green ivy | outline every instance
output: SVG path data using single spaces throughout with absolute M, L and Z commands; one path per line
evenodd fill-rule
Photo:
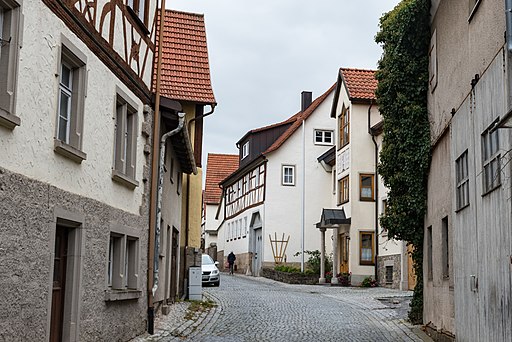
M 430 159 L 430 135 L 427 105 L 428 83 L 428 53 L 430 37 L 430 0 L 403 0 L 391 11 L 383 15 L 380 20 L 380 30 L 376 36 L 375 41 L 383 46 L 383 55 L 380 59 L 376 76 L 379 82 L 376 94 L 380 112 L 384 119 L 384 135 L 378 170 L 389 190 L 386 215 L 381 218 L 381 226 L 388 231 L 390 237 L 406 241 L 414 247 L 413 258 L 417 281 L 409 315 L 410 320 L 416 324 L 422 323 L 423 298 L 422 261 L 423 252 L 424 218 L 426 211 L 427 182 Z

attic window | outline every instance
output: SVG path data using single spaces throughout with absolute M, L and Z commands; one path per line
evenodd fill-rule
M 246 158 L 249 154 L 249 142 L 246 142 L 242 147 L 242 159 Z

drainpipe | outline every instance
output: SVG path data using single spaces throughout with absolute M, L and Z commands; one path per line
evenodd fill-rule
M 305 212 L 305 195 L 306 177 L 305 160 L 306 156 L 305 147 L 305 119 L 303 119 L 302 124 L 302 174 L 303 172 L 302 179 L 302 183 L 301 206 L 302 211 L 301 222 L 301 272 L 305 272 Z
M 154 267 L 153 276 L 153 284 L 152 293 L 154 297 L 158 287 L 159 277 L 159 260 L 160 238 L 161 224 L 162 208 L 162 197 L 164 174 L 164 165 L 166 150 L 166 143 L 167 139 L 176 134 L 180 132 L 184 126 L 184 121 L 185 113 L 178 113 L 179 120 L 178 127 L 171 131 L 166 133 L 161 137 L 160 144 L 159 172 L 158 177 L 157 205 L 156 208 L 156 219 L 155 242 L 155 250 L 154 254 L 155 256 L 153 262 Z
M 189 193 L 190 189 L 190 174 L 187 174 L 186 178 L 187 180 L 187 187 L 186 194 L 187 198 L 186 203 L 185 229 L 185 245 L 188 246 L 189 242 L 189 217 L 190 197 Z M 193 118 L 187 123 L 187 128 L 190 133 L 191 129 L 191 123 L 199 119 L 201 119 L 210 115 L 214 113 L 217 104 L 215 103 L 214 103 L 210 105 L 211 108 L 209 112 L 203 114 Z M 196 138 L 195 133 L 194 132 L 194 142 Z
M 161 0 L 160 9 L 160 21 L 159 26 L 157 63 L 155 97 L 155 109 L 153 121 L 152 157 L 151 164 L 151 178 L 149 220 L 148 258 L 148 276 L 147 280 L 148 284 L 147 288 L 148 302 L 148 334 L 154 334 L 154 311 L 153 277 L 153 262 L 155 257 L 154 253 L 156 212 L 155 208 L 156 204 L 158 175 L 157 172 L 159 150 L 160 112 L 160 95 L 161 81 L 162 59 L 162 52 L 163 36 L 165 13 L 165 0 Z
M 370 122 L 371 114 L 371 110 L 374 103 L 372 100 L 368 109 L 368 133 L 372 136 L 372 140 L 375 148 L 374 158 L 375 166 L 375 177 L 374 175 L 375 183 L 375 261 L 374 259 L 375 267 L 375 273 L 374 277 L 377 282 L 379 281 L 378 272 L 378 248 L 379 244 L 378 219 L 378 176 L 378 171 L 377 167 L 378 163 L 378 146 L 376 141 L 375 136 L 371 130 L 371 120 Z
M 512 52 L 512 0 L 505 0 L 506 23 L 506 37 L 507 49 L 511 54 Z

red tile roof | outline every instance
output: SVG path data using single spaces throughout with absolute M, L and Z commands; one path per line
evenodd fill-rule
M 200 14 L 166 10 L 165 16 L 163 44 L 161 88 L 161 95 L 171 99 L 209 104 L 216 103 L 211 84 L 204 16 Z M 153 90 L 156 85 L 156 71 L 153 81 Z M 153 68 L 157 69 L 157 57 Z
M 284 122 L 294 122 L 263 154 L 267 154 L 278 149 L 301 125 L 303 121 L 307 119 L 318 107 L 336 87 L 336 82 L 323 94 L 314 100 L 308 108 L 304 112 L 300 112 L 296 114 L 289 119 Z
M 206 175 L 204 198 L 205 204 L 220 204 L 222 191 L 219 187 L 219 183 L 239 168 L 239 155 L 225 154 L 218 154 L 208 153 Z
M 345 83 L 347 87 L 350 99 L 367 100 L 376 100 L 375 93 L 378 83 L 375 77 L 376 71 L 372 70 L 368 70 L 347 68 L 341 68 L 340 72 Z

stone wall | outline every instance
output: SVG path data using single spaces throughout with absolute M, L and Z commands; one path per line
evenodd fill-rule
M 396 289 L 400 289 L 401 275 L 401 256 L 398 254 L 395 255 L 381 256 L 378 257 L 378 268 L 379 282 L 379 286 L 383 287 Z M 393 266 L 393 279 L 391 283 L 386 282 L 386 266 Z
M 103 203 L 60 190 L 52 185 L 33 180 L 0 168 L 0 244 L 0 341 L 48 341 L 51 309 L 54 251 L 56 212 L 69 212 L 83 219 L 79 227 L 82 243 L 81 254 L 77 259 L 80 266 L 73 270 L 78 276 L 77 288 L 78 296 L 78 319 L 79 341 L 97 341 L 99 336 L 103 341 L 125 341 L 145 332 L 147 323 L 147 298 L 146 294 L 147 276 L 147 218 L 131 214 L 109 206 Z M 106 301 L 108 253 L 111 225 L 130 227 L 139 233 L 139 242 L 138 297 L 128 300 Z

